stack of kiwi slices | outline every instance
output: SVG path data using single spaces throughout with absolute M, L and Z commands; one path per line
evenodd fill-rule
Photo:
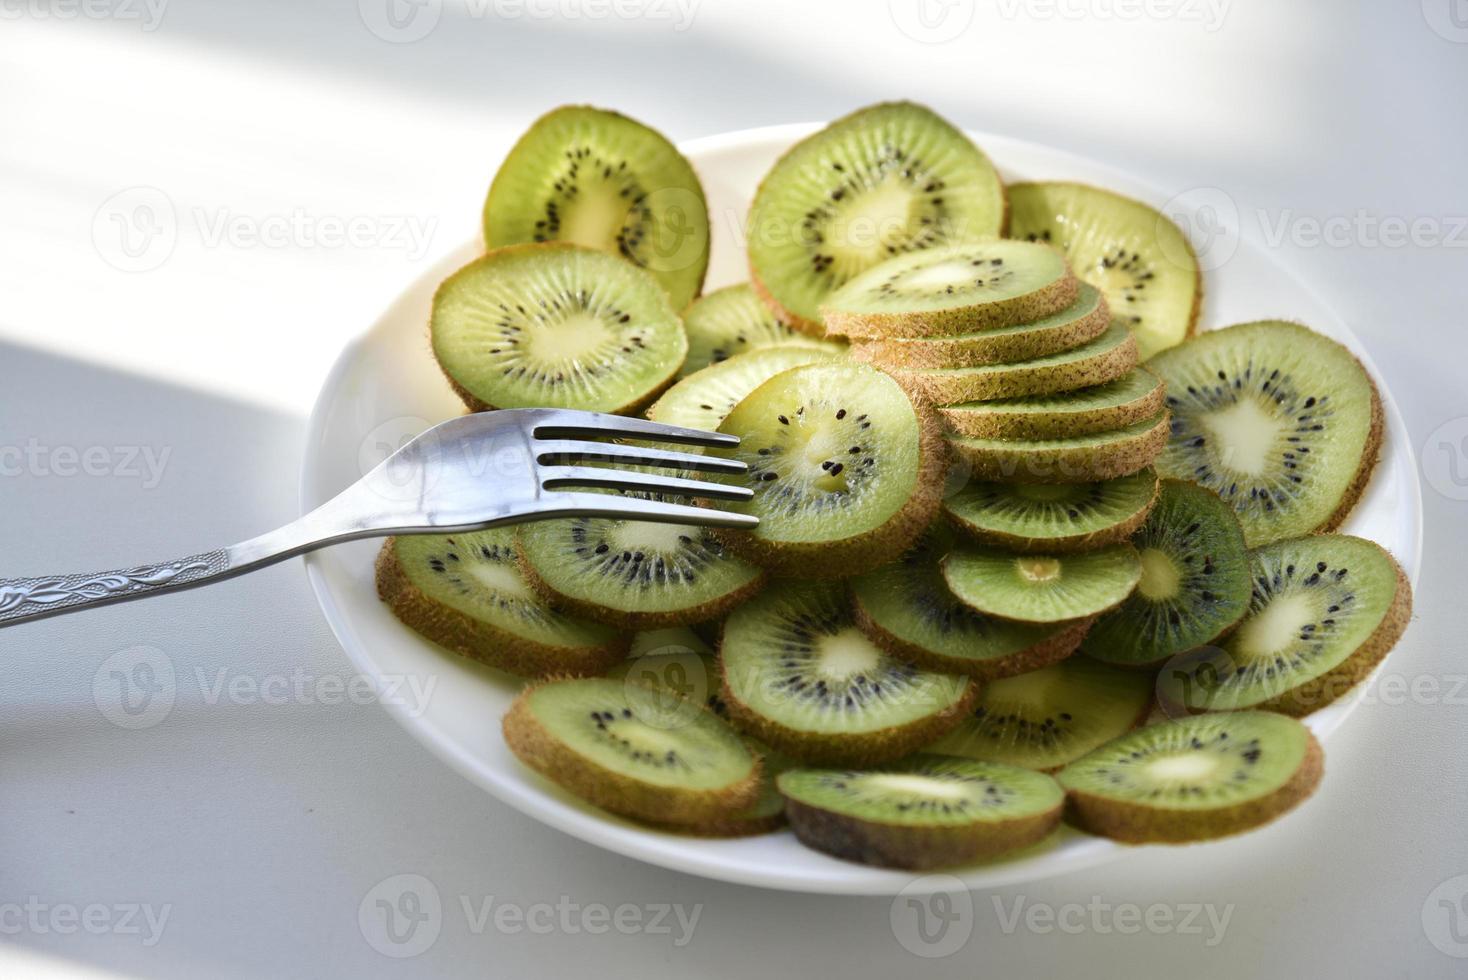
M 790 829 L 800 842 L 836 858 L 907 870 L 952 866 L 1045 845 L 1059 824 L 1133 843 L 1198 841 L 1248 830 L 1281 815 L 1311 794 L 1323 772 L 1321 749 L 1300 719 L 1362 681 L 1398 640 L 1411 616 L 1411 587 L 1395 559 L 1369 540 L 1335 533 L 1368 482 L 1382 440 L 1382 407 L 1370 375 L 1346 349 L 1300 325 L 1270 320 L 1195 334 L 1204 284 L 1185 233 L 1149 205 L 1073 182 L 1003 185 L 986 156 L 958 129 L 922 105 L 887 103 L 860 110 L 799 142 L 776 162 L 754 196 L 747 226 L 749 280 L 700 295 L 709 256 L 709 221 L 696 171 L 661 134 L 620 114 L 584 107 L 558 109 L 534 124 L 501 165 L 484 208 L 485 253 L 442 283 L 429 318 L 433 356 L 470 410 L 545 405 L 628 414 L 738 436 L 737 447 L 704 450 L 745 463 L 745 473 L 710 475 L 753 491 L 732 506 L 760 519 L 751 531 L 587 517 L 387 542 L 377 562 L 378 593 L 405 625 L 453 652 L 529 681 L 502 722 L 506 743 L 529 768 L 580 800 L 659 832 L 730 838 Z

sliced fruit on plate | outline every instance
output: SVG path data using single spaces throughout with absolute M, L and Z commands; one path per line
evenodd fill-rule
M 732 550 L 782 575 L 834 578 L 855 575 L 897 557 L 909 547 L 937 513 L 947 456 L 940 430 L 930 410 L 913 400 L 891 379 L 869 366 L 841 361 L 808 364 L 780 373 L 753 391 L 730 412 L 718 430 L 741 437 L 739 447 L 709 452 L 746 462 L 748 474 L 719 478 L 754 489 L 751 501 L 729 504 L 728 509 L 758 516 L 760 525 L 749 531 L 717 531 Z
M 720 655 L 723 678 L 723 699 L 738 727 L 795 759 L 822 764 L 867 765 L 899 758 L 939 737 L 963 719 L 978 689 L 968 678 L 923 671 L 882 651 L 855 627 L 843 589 L 837 584 L 788 582 L 736 610 L 726 621 Z
M 696 825 L 725 819 L 756 802 L 760 791 L 761 768 L 757 757 L 729 725 L 701 707 L 688 712 L 675 726 L 650 723 L 638 715 L 638 702 L 623 681 L 601 678 L 546 681 L 529 687 L 518 696 L 502 722 L 505 741 L 521 762 L 582 799 L 620 815 L 662 823 Z
M 1277 818 L 1312 794 L 1323 773 L 1323 752 L 1308 728 L 1292 718 L 1267 712 L 1240 712 L 1167 721 L 1133 731 L 1068 765 L 1057 777 L 1068 794 L 1067 820 L 1087 831 L 1131 843 L 1178 843 L 1216 838 L 1251 829 Z
M 1141 575 L 1141 564 L 1135 549 L 1125 543 L 1091 551 L 1065 555 L 1030 555 L 970 546 L 950 552 L 941 563 L 942 575 L 958 600 L 988 615 L 1025 623 L 1059 623 L 1096 615 L 1118 605 L 1133 591 Z
M 805 845 L 844 859 L 885 867 L 920 870 L 990 859 L 1042 841 L 1059 825 L 1065 796 L 1051 777 L 1030 770 L 997 764 L 924 754 L 870 771 L 793 769 L 781 775 L 776 783 L 786 798 L 790 824 Z
M 688 346 L 684 330 L 664 291 L 648 273 L 612 255 L 563 243 L 507 247 L 476 260 L 448 277 L 435 294 L 429 327 L 434 355 L 456 391 L 473 411 L 495 408 L 550 407 L 621 413 L 643 405 L 664 388 L 682 363 Z
M 892 257 L 857 275 L 827 297 L 820 310 L 829 334 L 866 338 L 951 336 L 987 328 L 998 328 L 1027 323 L 1064 311 L 1077 300 L 1079 286 L 1059 252 L 1046 246 L 1000 239 L 942 245 Z
M 1159 675 L 1159 696 L 1167 709 L 1227 711 L 1255 707 L 1302 717 L 1334 701 L 1367 677 L 1401 637 L 1411 617 L 1412 594 L 1406 575 L 1390 554 L 1372 541 L 1344 535 L 1323 535 L 1269 544 L 1250 553 L 1252 592 L 1245 617 L 1216 647 L 1204 648 L 1170 662 Z
M 1139 551 L 1143 572 L 1137 588 L 1121 606 L 1099 618 L 1083 644 L 1086 652 L 1097 659 L 1128 666 L 1155 666 L 1175 655 L 1210 642 L 1235 624 L 1245 613 L 1251 597 L 1249 559 L 1241 528 L 1231 509 L 1213 492 L 1181 481 L 1164 480 L 1156 507 L 1132 542 Z
M 1100 337 L 1077 348 L 1033 360 L 964 368 L 935 368 L 923 370 L 892 369 L 891 374 L 906 387 L 916 390 L 936 405 L 947 406 L 983 400 L 1052 394 L 1104 384 L 1124 376 L 1137 365 L 1136 343 L 1125 327 L 1113 323 Z
M 1202 298 L 1202 280 L 1196 256 L 1183 231 L 1167 217 L 1143 203 L 1100 189 L 1073 182 L 1017 183 L 1010 188 L 1011 237 L 1054 244 L 1064 252 L 1078 277 L 1104 291 L 1113 315 L 1135 332 L 1143 360 L 1184 340 L 1195 329 Z
M 1149 674 L 1109 666 L 1082 656 L 1074 656 L 1042 669 L 986 684 L 969 718 L 929 748 L 933 752 L 1048 771 L 1058 769 L 1131 730 L 1146 719 L 1152 706 L 1153 682 Z
M 1211 331 L 1155 358 L 1148 365 L 1166 381 L 1173 435 L 1157 466 L 1162 474 L 1192 481 L 1214 490 L 1237 510 L 1250 546 L 1339 527 L 1363 491 L 1377 461 L 1385 419 L 1375 384 L 1357 358 L 1342 345 L 1301 325 L 1280 321 L 1262 321 Z
M 840 119 L 796 144 L 777 161 L 757 189 L 749 214 L 748 250 L 754 288 L 783 321 L 820 337 L 820 305 L 831 292 L 870 267 L 896 254 L 1002 232 L 1006 208 L 1001 180 L 984 154 L 958 130 L 924 106 L 900 102 L 874 105 Z
M 812 346 L 782 345 L 761 348 L 737 355 L 686 376 L 671 387 L 648 408 L 646 414 L 651 421 L 709 430 L 717 429 L 733 408 L 756 388 L 776 375 L 797 366 L 831 359 L 835 352 Z
M 1031 671 L 1068 656 L 1076 649 L 1090 624 L 1087 619 L 1052 626 L 1025 624 L 988 617 L 959 601 L 947 586 L 938 562 L 952 549 L 952 535 L 938 524 L 898 560 L 849 581 L 856 624 L 873 642 L 889 653 L 927 669 L 988 679 Z
M 628 638 L 605 626 L 569 616 L 551 607 L 531 586 L 516 563 L 513 528 L 448 535 L 415 535 L 388 539 L 377 558 L 376 580 L 379 596 L 407 626 L 451 651 L 503 670 L 529 677 L 600 674 L 623 658 L 628 648 Z
M 954 432 L 966 437 L 1012 439 L 1048 439 L 1076 437 L 1126 427 L 1156 416 L 1165 409 L 1165 390 L 1160 378 L 1143 368 L 1137 368 L 1111 382 L 1055 394 L 962 403 L 940 408 L 938 413 Z
M 663 135 L 621 114 L 585 106 L 564 106 L 541 117 L 516 143 L 497 172 L 484 206 L 484 237 L 488 248 L 535 242 L 564 241 L 617 255 L 652 273 L 667 293 L 675 310 L 682 310 L 700 291 L 709 257 L 708 215 L 702 187 L 692 167 Z
M 1087 483 L 1049 484 L 985 481 L 971 481 L 944 502 L 944 512 L 957 530 L 979 543 L 1025 553 L 1036 552 L 1066 553 L 1091 549 L 1124 541 L 1143 525 L 1157 498 L 1159 480 L 1151 469 L 1111 480 Z
M 845 348 L 840 342 L 815 339 L 793 330 L 780 322 L 758 298 L 747 283 L 719 289 L 698 299 L 683 312 L 683 319 L 689 342 L 689 350 L 679 378 L 743 353 L 775 345 L 807 345 L 838 353 Z
M 1152 465 L 1166 446 L 1169 432 L 1168 418 L 1165 412 L 1152 418 L 1120 429 L 1079 436 L 1034 440 L 979 438 L 950 438 L 949 443 L 955 454 L 967 464 L 973 477 L 984 480 L 1015 480 L 1036 483 L 1094 482 L 1113 479 L 1135 473 Z

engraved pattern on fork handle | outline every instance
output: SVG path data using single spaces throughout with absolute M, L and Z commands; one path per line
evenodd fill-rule
M 113 571 L 32 577 L 0 580 L 0 625 L 56 614 L 81 606 L 102 605 L 174 590 L 221 575 L 229 570 L 231 564 L 228 549 L 219 549 L 168 562 Z

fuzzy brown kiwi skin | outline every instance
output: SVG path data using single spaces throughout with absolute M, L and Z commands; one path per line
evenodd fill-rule
M 939 371 L 923 371 L 892 369 L 888 372 L 905 388 L 916 391 L 936 406 L 951 406 L 976 401 L 1061 393 L 1101 384 L 1121 378 L 1138 365 L 1138 355 L 1135 337 L 1129 334 L 1125 341 L 1106 351 L 1082 360 L 1060 365 L 1030 368 L 1019 362 L 1003 371 L 984 374 L 946 374 Z
M 1095 617 L 1062 624 L 1056 632 L 1030 647 L 1002 657 L 981 660 L 949 657 L 911 643 L 889 632 L 871 617 L 854 591 L 850 597 L 854 623 L 863 634 L 885 652 L 925 670 L 968 676 L 978 681 L 995 680 L 1030 672 L 1064 660 L 1077 650 Z
M 726 666 L 720 657 L 721 697 L 736 728 L 766 743 L 792 759 L 813 765 L 867 766 L 893 761 L 936 741 L 961 723 L 974 706 L 980 691 L 977 682 L 969 680 L 961 697 L 953 705 L 911 723 L 859 734 L 805 732 L 790 728 L 757 712 L 737 697 L 730 683 Z
M 748 777 L 719 790 L 698 790 L 650 785 L 607 769 L 582 756 L 541 724 L 529 706 L 529 698 L 540 685 L 529 685 L 517 697 L 501 723 L 505 741 L 521 762 L 581 799 L 619 815 L 645 821 L 679 825 L 694 825 L 721 820 L 756 801 L 761 787 L 762 762 L 756 754 Z
M 1021 296 L 950 310 L 911 312 L 856 313 L 823 306 L 822 313 L 827 333 L 852 338 L 855 344 L 868 339 L 895 338 L 939 338 L 1032 322 L 1061 312 L 1075 303 L 1079 290 L 1079 281 L 1071 274 L 1067 263 L 1064 273 L 1053 282 Z
M 1392 602 L 1379 624 L 1365 642 L 1340 664 L 1320 676 L 1260 704 L 1258 709 L 1273 711 L 1299 718 L 1306 716 L 1338 699 L 1367 678 L 1401 638 L 1411 620 L 1413 600 L 1411 584 L 1403 569 L 1388 552 L 1371 542 L 1390 560 L 1396 572 L 1396 588 Z
M 1324 771 L 1324 754 L 1313 734 L 1307 733 L 1308 747 L 1300 767 L 1285 784 L 1267 796 L 1218 810 L 1203 813 L 1146 807 L 1072 790 L 1067 793 L 1066 821 L 1081 830 L 1129 844 L 1157 843 L 1178 844 L 1214 839 L 1244 832 L 1269 822 L 1292 809 L 1311 795 L 1318 786 Z
M 963 827 L 920 827 L 893 825 L 859 818 L 803 803 L 787 797 L 786 808 L 792 829 L 803 844 L 824 853 L 865 864 L 905 870 L 925 870 L 989 859 L 1037 843 L 1050 835 L 1062 820 L 1063 802 L 1042 813 L 1019 817 L 997 824 L 985 824 Z
M 1091 434 L 1114 429 L 1124 428 L 1155 416 L 1166 408 L 1166 386 L 1159 378 L 1157 386 L 1143 398 L 1121 405 L 1086 413 L 1072 413 L 1075 417 L 1058 414 L 1049 420 L 1043 417 L 1032 418 L 1021 414 L 1008 415 L 964 410 L 962 406 L 941 407 L 938 411 L 947 428 L 964 437 L 1039 440 Z M 1135 371 L 1151 374 L 1144 366 L 1138 366 Z
M 625 658 L 630 645 L 631 637 L 617 637 L 606 645 L 569 648 L 553 647 L 524 638 L 468 616 L 426 596 L 409 580 L 396 552 L 396 539 L 389 538 L 379 553 L 375 566 L 377 593 L 400 621 L 423 636 L 458 654 L 495 668 L 528 678 L 587 676 L 603 674 Z
M 802 334 L 818 339 L 829 339 L 829 335 L 822 324 L 800 316 L 784 307 L 763 284 L 751 262 L 749 269 L 749 279 L 752 290 L 764 306 L 784 325 Z
M 1158 479 L 1149 502 L 1136 513 L 1116 525 L 1089 533 L 1058 538 L 1036 539 L 978 526 L 967 521 L 945 505 L 944 514 L 951 526 L 964 537 L 984 545 L 995 546 L 1022 554 L 1047 553 L 1067 554 L 1092 550 L 1127 540 L 1144 524 L 1160 497 L 1161 481 Z
M 930 405 L 908 393 L 919 425 L 919 464 L 915 484 L 906 502 L 884 525 L 851 538 L 827 542 L 790 543 L 765 541 L 744 530 L 713 528 L 712 533 L 732 552 L 780 577 L 819 579 L 846 578 L 864 573 L 899 557 L 908 550 L 938 514 L 950 456 L 941 428 Z
M 1366 444 L 1363 448 L 1359 465 L 1351 483 L 1344 492 L 1335 512 L 1317 529 L 1316 533 L 1334 532 L 1344 523 L 1366 489 L 1378 463 L 1384 438 L 1385 416 L 1378 386 L 1370 373 L 1360 361 L 1355 359 L 1370 387 L 1371 393 L 1371 416 Z
M 516 539 L 517 565 L 534 591 L 548 602 L 578 617 L 623 630 L 634 631 L 649 630 L 700 623 L 723 616 L 759 593 L 766 584 L 767 576 L 761 573 L 744 586 L 701 605 L 681 610 L 644 612 L 615 609 L 563 594 L 544 580 L 526 554 L 518 533 Z
M 1017 441 L 1014 450 L 966 447 L 961 440 L 949 440 L 954 453 L 968 464 L 974 479 L 997 481 L 1021 479 L 1036 483 L 1097 482 L 1133 474 L 1153 464 L 1165 448 L 1170 435 L 1169 414 L 1164 412 L 1155 426 L 1121 444 L 1112 447 L 1103 454 L 1083 450 L 1027 451 L 1025 442 Z
M 1063 352 L 1094 340 L 1103 334 L 1109 325 L 1110 315 L 1104 298 L 1100 298 L 1096 308 L 1090 313 L 1063 326 L 1013 334 L 992 334 L 978 333 L 948 338 L 888 338 L 859 339 L 851 351 L 852 358 L 881 368 L 904 369 L 932 369 L 982 366 L 1033 359 Z

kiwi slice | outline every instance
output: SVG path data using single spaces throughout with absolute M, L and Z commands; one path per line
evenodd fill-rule
M 1185 235 L 1171 220 L 1149 206 L 1111 192 L 1072 182 L 1019 183 L 1010 188 L 1011 237 L 1054 244 L 1065 253 L 1078 276 L 1103 291 L 1114 315 L 1135 332 L 1143 359 L 1183 341 L 1195 329 L 1202 298 L 1202 279 L 1195 254 Z
M 1167 721 L 1130 732 L 1070 764 L 1056 777 L 1068 793 L 1068 819 L 1083 830 L 1131 843 L 1179 843 L 1223 837 L 1268 823 L 1300 803 L 1314 791 L 1323 773 L 1323 752 L 1308 728 L 1292 718 L 1267 712 L 1240 712 Z
M 520 527 L 518 541 L 526 578 L 553 603 L 583 617 L 623 629 L 636 630 L 689 624 L 721 616 L 764 586 L 763 570 L 729 553 L 707 527 L 596 517 L 536 521 Z
M 1030 623 L 1057 623 L 1096 615 L 1121 603 L 1136 587 L 1142 571 L 1139 555 L 1129 544 L 1119 544 L 1092 551 L 1060 556 L 1019 554 L 987 548 L 967 547 L 950 552 L 940 564 L 945 581 L 960 601 L 984 613 L 1006 619 Z
M 818 340 L 795 331 L 780 322 L 760 300 L 748 284 L 740 284 L 715 291 L 699 298 L 682 315 L 689 342 L 688 354 L 678 376 L 682 377 L 745 352 L 776 345 L 806 345 L 838 353 L 844 346 L 834 341 Z
M 646 416 L 653 421 L 707 430 L 716 430 L 733 408 L 756 388 L 776 375 L 797 366 L 830 359 L 834 352 L 811 346 L 783 345 L 762 348 L 739 354 L 689 375 L 676 383 L 647 409 Z
M 1077 436 L 1030 440 L 968 437 L 948 439 L 954 453 L 967 463 L 974 478 L 985 480 L 1019 480 L 1038 483 L 1093 482 L 1113 479 L 1135 473 L 1153 465 L 1166 446 L 1169 434 L 1168 415 L 1164 413 L 1119 429 Z
M 609 254 L 565 244 L 512 246 L 491 252 L 452 274 L 434 296 L 430 328 L 433 351 L 442 370 L 470 409 L 548 407 L 617 412 L 639 407 L 667 385 L 685 357 L 688 339 L 663 289 L 648 273 Z
M 947 406 L 982 400 L 1051 394 L 1103 384 L 1124 376 L 1137 365 L 1136 341 L 1125 327 L 1113 322 L 1101 336 L 1082 346 L 1045 357 L 1011 363 L 957 368 L 935 368 L 923 370 L 892 370 L 893 375 L 905 386 L 915 390 L 936 405 Z
M 893 256 L 857 275 L 827 297 L 820 310 L 827 333 L 860 337 L 924 337 L 960 334 L 984 328 L 1027 323 L 1066 309 L 1077 299 L 1078 285 L 1060 254 L 1047 246 L 1000 239 L 944 245 Z
M 1133 542 L 1140 554 L 1143 572 L 1136 590 L 1119 608 L 1099 618 L 1084 642 L 1084 651 L 1102 661 L 1131 666 L 1151 666 L 1212 640 L 1235 624 L 1246 612 L 1251 592 L 1249 562 L 1242 531 L 1231 509 L 1211 491 L 1177 480 L 1163 480 L 1158 502 Z
M 901 102 L 875 105 L 848 115 L 795 145 L 779 159 L 757 189 L 749 217 L 749 257 L 754 289 L 781 320 L 803 331 L 821 336 L 819 308 L 828 295 L 852 278 L 893 255 L 1002 233 L 1006 208 L 1002 181 L 988 159 L 964 134 L 924 106 Z
M 969 367 L 1033 359 L 1062 352 L 1094 340 L 1106 330 L 1111 316 L 1098 290 L 1080 283 L 1075 301 L 1060 312 L 1029 322 L 959 334 L 949 337 L 900 337 L 862 338 L 852 352 L 855 358 L 884 368 L 915 369 Z
M 1411 617 L 1411 586 L 1397 562 L 1376 543 L 1349 535 L 1322 535 L 1270 544 L 1250 553 L 1251 596 L 1244 619 L 1214 648 L 1204 648 L 1170 663 L 1159 678 L 1159 694 L 1165 704 L 1192 710 L 1225 711 L 1255 707 L 1302 717 L 1337 699 L 1369 675 L 1401 637 Z
M 709 259 L 709 223 L 703 189 L 691 165 L 662 134 L 618 113 L 584 106 L 565 106 L 543 116 L 517 141 L 497 173 L 483 208 L 484 237 L 488 248 L 562 240 L 619 256 L 652 273 L 668 295 L 674 308 L 681 311 L 700 291 Z
M 652 725 L 639 716 L 639 700 L 624 682 L 606 678 L 553 680 L 528 687 L 515 700 L 503 721 L 503 735 L 512 752 L 525 764 L 582 799 L 619 815 L 666 824 L 695 825 L 724 819 L 754 803 L 760 793 L 761 763 L 730 726 L 704 709 L 695 707 L 676 726 Z
M 752 500 L 730 504 L 733 510 L 758 516 L 759 526 L 749 531 L 717 531 L 734 551 L 783 575 L 828 578 L 858 574 L 901 555 L 937 514 L 947 457 L 941 433 L 930 410 L 912 400 L 891 378 L 868 366 L 838 360 L 799 366 L 774 377 L 753 391 L 730 412 L 718 430 L 741 437 L 738 447 L 712 452 L 747 463 L 748 473 L 736 479 L 754 489 Z
M 992 682 L 984 688 L 969 718 L 929 749 L 933 752 L 1047 771 L 1057 770 L 1144 722 L 1151 710 L 1153 689 L 1152 677 L 1146 673 L 1113 667 L 1080 655 L 1041 669 Z
M 944 510 L 954 527 L 977 542 L 1023 553 L 1068 553 L 1100 547 L 1126 540 L 1143 524 L 1156 502 L 1159 482 L 1155 472 L 1149 469 L 1130 475 L 1098 482 L 1065 484 L 1039 484 L 972 480 L 944 502 Z
M 1156 417 L 1165 408 L 1165 388 L 1160 378 L 1143 368 L 1137 368 L 1111 382 L 1056 394 L 963 403 L 940 408 L 938 413 L 953 431 L 964 437 L 1041 440 L 1081 436 L 1125 427 Z
M 1172 414 L 1172 437 L 1157 466 L 1163 474 L 1199 483 L 1219 493 L 1237 511 L 1250 547 L 1340 526 L 1364 489 L 1377 460 L 1385 420 L 1376 386 L 1362 365 L 1345 347 L 1296 323 L 1261 321 L 1209 332 L 1155 358 L 1149 365 L 1167 383 L 1167 402 Z
M 527 582 L 516 561 L 513 529 L 506 528 L 451 535 L 416 535 L 387 539 L 375 563 L 378 595 L 406 625 L 449 650 L 497 668 L 524 676 L 601 674 L 624 657 L 628 648 L 627 638 L 602 625 L 577 619 L 553 609 Z
M 921 754 L 871 771 L 795 769 L 782 774 L 776 783 L 786 798 L 790 824 L 802 844 L 840 858 L 890 868 L 921 870 L 991 859 L 1045 839 L 1060 823 L 1065 795 L 1051 776 L 1008 765 Z
M 944 580 L 938 564 L 952 547 L 952 535 L 937 524 L 899 559 L 849 581 L 856 626 L 883 650 L 928 670 L 967 675 L 986 680 L 1030 671 L 1069 656 L 1076 649 L 1089 626 L 1089 619 L 1047 627 L 987 617 L 956 599 Z
M 898 758 L 934 740 L 962 720 L 978 690 L 968 678 L 923 671 L 882 651 L 855 626 L 843 589 L 834 583 L 784 582 L 732 613 L 725 624 L 720 653 L 724 700 L 738 727 L 796 759 L 820 764 L 867 765 Z

